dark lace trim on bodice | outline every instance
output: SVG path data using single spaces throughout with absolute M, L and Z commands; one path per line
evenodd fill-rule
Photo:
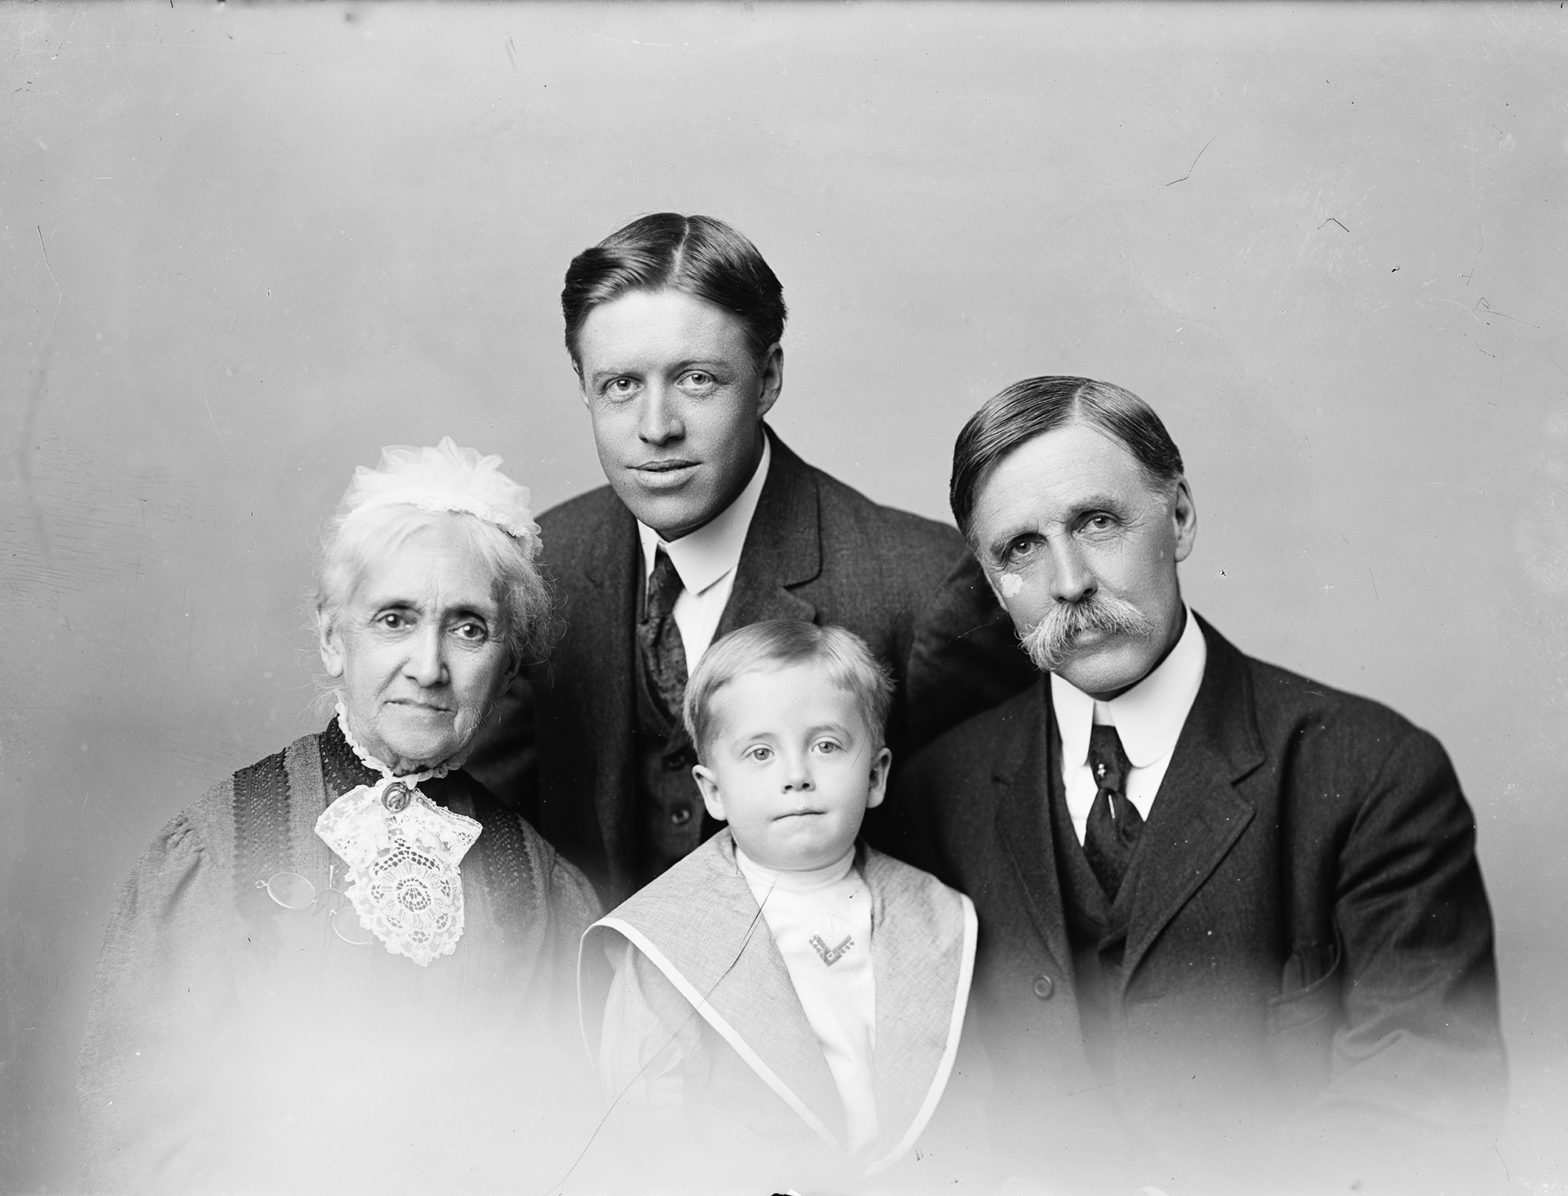
M 271 901 L 257 885 L 285 866 L 279 863 L 290 841 L 290 790 L 284 756 L 281 751 L 237 772 L 233 777 L 234 877 L 236 907 L 252 926 L 252 940 L 267 939 L 273 934 L 267 917 Z
M 343 734 L 335 716 L 318 738 L 318 743 L 326 791 L 324 808 L 341 795 L 362 785 L 372 785 L 380 781 L 380 775 L 361 762 Z

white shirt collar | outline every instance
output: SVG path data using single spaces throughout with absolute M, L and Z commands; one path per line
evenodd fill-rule
M 706 524 L 671 543 L 664 542 L 654 530 L 638 521 L 638 528 L 643 557 L 644 579 L 652 572 L 658 549 L 662 547 L 670 557 L 681 579 L 683 589 L 692 594 L 700 594 L 736 568 L 768 473 L 771 457 L 769 438 L 764 431 L 762 453 L 752 478 L 726 509 Z
M 825 866 L 816 869 L 793 871 L 776 871 L 754 861 L 736 843 L 735 856 L 737 866 L 755 892 L 767 892 L 776 888 L 781 892 L 809 893 L 838 883 L 850 874 L 855 860 L 855 848 L 852 843 L 841 858 Z
M 1086 762 L 1091 725 L 1097 721 L 1115 725 L 1131 766 L 1144 768 L 1170 756 L 1200 687 L 1206 664 L 1206 642 L 1199 626 L 1189 609 L 1181 637 L 1163 661 L 1152 672 L 1126 692 L 1108 702 L 1100 702 L 1054 674 L 1050 675 L 1051 695 L 1066 764 L 1073 765 Z

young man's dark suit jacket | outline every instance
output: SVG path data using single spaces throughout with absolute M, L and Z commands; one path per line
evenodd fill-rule
M 949 526 L 876 504 L 793 454 L 770 430 L 772 458 L 717 635 L 765 619 L 784 618 L 840 625 L 862 636 L 894 673 L 898 687 L 888 740 L 897 756 L 1032 683 L 1033 672 L 957 531 Z M 525 671 L 467 768 L 522 812 L 564 856 L 589 874 L 610 907 L 631 893 L 636 875 L 633 676 L 641 558 L 635 519 L 607 485 L 542 514 L 543 559 L 564 628 L 547 662 Z M 869 836 L 893 847 L 893 816 L 874 811 L 889 829 L 882 835 L 868 822 Z
M 905 799 L 922 826 L 927 850 L 914 858 L 975 900 L 981 929 L 974 999 L 1007 1108 L 1023 1117 L 1025 1152 L 1056 1150 L 1064 1168 L 1083 1162 L 1083 1149 L 1136 1161 L 1139 1141 L 1167 1168 L 1219 1158 L 1236 1164 L 1244 1190 L 1272 1190 L 1258 1170 L 1300 1164 L 1292 1145 L 1328 1168 L 1323 1183 L 1362 1176 L 1382 1159 L 1409 1180 L 1409 1169 L 1495 1123 L 1506 1079 L 1498 1020 L 1491 914 L 1475 855 L 1475 821 L 1438 741 L 1388 709 L 1246 657 L 1200 619 L 1208 650 L 1205 674 L 1123 883 L 1130 912 L 1120 974 L 1110 985 L 1110 1018 L 1121 1049 L 1095 1067 L 1087 1060 L 1046 785 L 1059 753 L 1047 680 L 943 736 L 909 763 Z M 1127 1186 L 1160 1181 L 1133 1162 Z

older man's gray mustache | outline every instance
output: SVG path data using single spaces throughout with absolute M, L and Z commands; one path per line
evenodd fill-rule
M 1086 631 L 1150 638 L 1156 631 L 1151 621 L 1131 603 L 1114 595 L 1096 592 L 1076 602 L 1059 602 L 1029 631 L 1019 636 L 1021 644 L 1037 668 L 1044 672 L 1054 672 L 1070 658 L 1079 636 Z

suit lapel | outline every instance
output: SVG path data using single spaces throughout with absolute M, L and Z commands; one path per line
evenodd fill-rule
M 600 522 L 595 549 L 580 564 L 585 586 L 577 587 L 581 598 L 565 613 L 575 650 L 564 655 L 567 667 L 585 669 L 589 677 L 567 687 L 579 697 L 577 744 L 593 755 L 594 763 L 593 799 L 612 876 L 628 869 L 636 851 L 628 836 L 635 834 L 634 789 L 628 767 L 631 752 L 593 745 L 631 745 L 632 739 L 635 610 L 638 594 L 640 553 L 634 517 L 618 501 Z
M 1255 815 L 1255 805 L 1241 793 L 1236 783 L 1262 763 L 1264 754 L 1254 718 L 1250 678 L 1237 651 L 1200 619 L 1208 653 L 1204 676 L 1143 831 L 1134 860 L 1136 882 L 1123 967 L 1124 985 L 1169 922 L 1209 877 Z
M 791 589 L 816 579 L 822 571 L 818 487 L 810 469 L 768 429 L 773 452 L 768 475 L 748 530 L 731 593 L 716 634 L 721 635 L 752 623 L 772 619 L 815 620 L 815 605 Z
M 1042 678 L 1031 690 L 1010 704 L 1010 717 L 1001 725 L 1007 737 L 994 756 L 999 762 L 993 773 L 997 804 L 996 815 L 998 835 L 1021 882 L 1029 912 L 1057 967 L 1066 975 L 1072 975 L 1072 953 L 1066 925 L 1049 811 L 1051 768 L 1058 768 L 1051 733 L 1047 678 Z

